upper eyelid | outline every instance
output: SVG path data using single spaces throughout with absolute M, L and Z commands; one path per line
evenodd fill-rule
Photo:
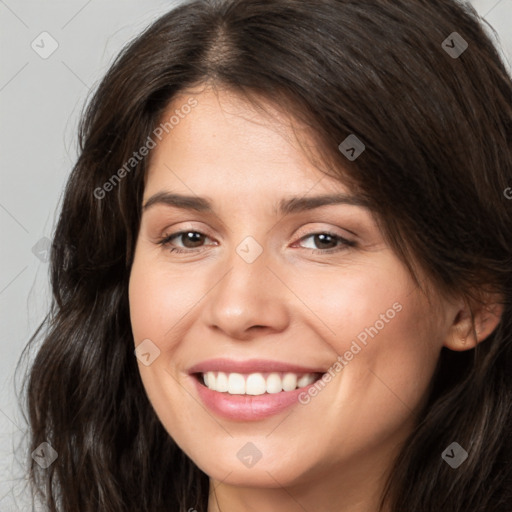
M 179 232 L 188 231 L 198 232 L 212 237 L 215 235 L 211 235 L 211 229 L 202 227 L 198 228 L 192 225 L 181 228 L 174 228 L 175 225 L 186 224 L 187 220 L 183 222 L 176 222 L 164 228 L 161 232 L 171 234 L 171 230 L 175 234 Z M 331 224 L 331 227 L 308 228 L 308 234 L 311 229 L 317 229 L 320 231 L 332 231 L 341 230 L 357 238 L 360 236 L 357 233 L 345 227 L 333 226 L 333 221 L 324 220 L 319 220 L 312 222 L 306 222 L 305 225 L 314 224 L 323 224 L 321 225 Z M 275 223 L 267 232 L 271 231 L 276 225 Z M 187 221 L 194 224 L 197 221 Z M 344 236 L 341 233 L 339 236 Z M 297 231 L 295 228 L 293 231 Z
M 162 237 L 173 235 L 173 236 L 184 232 L 198 232 L 211 238 L 215 238 L 210 232 L 209 228 L 197 228 L 192 226 L 180 228 L 173 228 L 169 226 L 169 227 L 162 229 Z M 302 236 L 307 235 L 311 233 L 326 232 L 336 232 L 337 230 L 341 230 L 346 232 L 355 237 L 359 237 L 356 233 L 346 228 L 334 227 L 319 227 L 315 228 L 308 228 L 306 232 Z M 345 237 L 343 234 L 335 233 L 341 237 Z M 312 224 L 323 224 L 320 222 L 316 222 Z M 301 231 L 302 227 L 298 230 Z
M 317 224 L 342 224 L 346 221 L 353 224 L 354 220 L 350 214 L 347 218 L 343 215 L 340 219 L 336 220 L 327 213 L 325 221 L 321 218 L 313 222 L 307 220 L 305 216 L 309 216 L 314 213 L 308 209 L 307 211 L 290 214 L 290 219 L 285 222 L 294 222 L 298 221 L 308 224 L 312 223 Z M 362 218 L 356 217 L 356 224 L 360 233 L 360 234 L 345 227 L 341 228 L 338 226 L 330 229 L 341 229 L 358 239 L 362 233 L 368 234 L 368 230 L 374 229 L 366 226 L 367 222 L 373 227 L 374 220 L 370 217 L 367 221 L 365 215 Z M 219 231 L 223 234 L 230 232 L 232 233 L 232 229 L 224 223 L 224 222 L 217 214 L 211 213 L 206 213 L 208 217 L 212 216 L 219 221 Z M 286 218 L 282 216 L 277 222 L 273 224 L 267 232 L 272 230 Z M 326 213 L 323 209 L 334 205 L 325 205 L 324 208 L 320 207 L 318 213 L 320 217 Z M 203 225 L 202 221 L 192 220 L 188 222 L 198 222 Z M 174 224 L 180 224 L 183 222 L 177 222 Z

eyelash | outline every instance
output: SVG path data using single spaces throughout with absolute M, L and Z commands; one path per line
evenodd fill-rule
M 307 249 L 315 254 L 336 253 L 346 249 L 348 247 L 356 247 L 356 242 L 348 240 L 334 233 L 327 231 L 319 231 L 311 233 L 300 238 L 299 241 L 301 241 L 316 235 L 322 234 L 330 236 L 341 243 L 340 247 L 327 249 Z M 179 231 L 165 236 L 156 243 L 164 247 L 169 247 L 171 240 L 185 234 L 190 233 L 199 234 L 209 238 L 207 235 L 199 231 L 191 230 L 187 230 L 183 231 Z M 169 250 L 172 253 L 192 253 L 201 251 L 203 248 L 182 249 L 177 247 L 170 247 Z

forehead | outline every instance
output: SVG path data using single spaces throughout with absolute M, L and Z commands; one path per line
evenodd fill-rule
M 161 120 L 161 126 L 172 117 L 173 123 L 168 125 L 152 154 L 146 178 L 146 197 L 163 187 L 190 188 L 188 192 L 208 186 L 210 194 L 226 193 L 230 189 L 237 188 L 240 193 L 259 190 L 267 194 L 273 192 L 305 193 L 313 188 L 318 192 L 349 192 L 346 186 L 323 172 L 318 166 L 314 165 L 310 157 L 314 150 L 314 144 L 305 127 L 301 126 L 293 117 L 267 102 L 263 111 L 243 97 L 230 91 L 215 91 L 211 89 L 196 89 L 180 94 L 169 105 Z M 196 105 L 192 108 L 184 108 L 188 103 Z

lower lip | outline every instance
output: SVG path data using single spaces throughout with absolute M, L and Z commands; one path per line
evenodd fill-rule
M 263 419 L 277 414 L 294 405 L 301 404 L 298 400 L 299 395 L 303 393 L 307 393 L 309 388 L 315 385 L 317 381 L 307 386 L 286 392 L 282 391 L 278 393 L 258 395 L 239 395 L 219 392 L 211 390 L 199 382 L 197 378 L 190 376 L 194 381 L 201 399 L 210 410 L 218 415 L 231 420 L 246 421 L 251 421 Z

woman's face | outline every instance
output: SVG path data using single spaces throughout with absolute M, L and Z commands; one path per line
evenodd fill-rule
M 194 108 L 183 108 L 191 94 L 175 98 L 166 121 L 177 109 L 182 115 L 152 152 L 143 199 L 144 208 L 130 280 L 129 294 L 132 329 L 138 353 L 140 375 L 152 405 L 168 433 L 202 470 L 216 480 L 238 485 L 261 487 L 295 486 L 331 475 L 345 475 L 345 480 L 378 478 L 412 427 L 418 407 L 422 406 L 453 312 L 439 297 L 429 303 L 384 239 L 367 207 L 347 202 L 314 201 L 324 195 L 353 195 L 345 186 L 314 168 L 294 140 L 293 131 L 277 111 L 270 119 L 233 94 L 207 90 L 192 96 L 198 101 Z M 158 241 L 175 234 L 164 246 Z

